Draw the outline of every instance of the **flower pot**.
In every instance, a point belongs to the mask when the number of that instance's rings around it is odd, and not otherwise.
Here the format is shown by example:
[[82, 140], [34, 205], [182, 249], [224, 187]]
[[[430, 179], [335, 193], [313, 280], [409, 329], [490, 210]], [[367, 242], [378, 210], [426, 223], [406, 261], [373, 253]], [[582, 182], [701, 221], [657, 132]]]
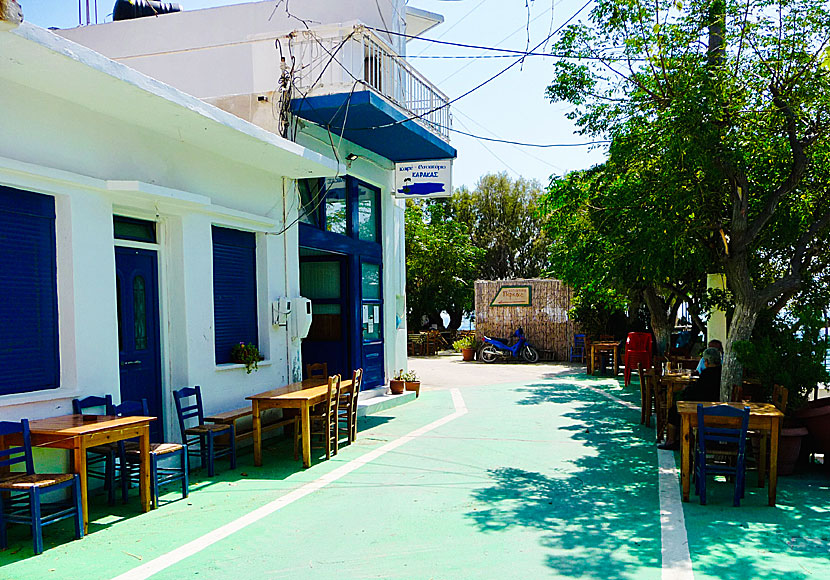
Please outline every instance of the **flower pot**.
[[827, 454], [830, 450], [830, 398], [825, 398], [809, 402], [793, 415], [803, 422], [809, 433], [813, 452], [822, 453]]
[[389, 386], [391, 394], [396, 395], [403, 394], [405, 389], [405, 382], [401, 380], [390, 380]]
[[473, 361], [475, 356], [475, 349], [471, 348], [461, 348], [462, 358], [463, 361]]
[[808, 434], [807, 428], [794, 426], [781, 428], [779, 439], [778, 460], [778, 475], [789, 475], [794, 472], [801, 448], [803, 438]]
[[405, 381], [405, 390], [410, 391], [415, 391], [416, 395], [416, 399], [419, 395], [420, 385], [420, 381]]

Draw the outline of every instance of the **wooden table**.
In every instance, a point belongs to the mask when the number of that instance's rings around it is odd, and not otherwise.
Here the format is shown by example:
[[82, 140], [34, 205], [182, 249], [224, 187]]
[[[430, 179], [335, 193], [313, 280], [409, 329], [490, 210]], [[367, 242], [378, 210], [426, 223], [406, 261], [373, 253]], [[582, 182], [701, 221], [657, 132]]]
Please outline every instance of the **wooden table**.
[[602, 352], [612, 352], [613, 360], [612, 374], [616, 377], [618, 370], [618, 358], [619, 342], [605, 341], [595, 342], [591, 341], [589, 345], [589, 354], [587, 362], [587, 374], [592, 376], [595, 369], [594, 366], [594, 360], [596, 355]]
[[69, 415], [29, 421], [32, 446], [66, 449], [73, 452], [74, 472], [80, 476], [81, 499], [83, 518], [84, 533], [88, 532], [88, 511], [87, 448], [95, 446], [139, 437], [140, 455], [140, 493], [142, 512], [150, 511], [150, 455], [149, 424], [155, 417], [124, 417], [85, 415]]
[[[689, 501], [691, 460], [690, 439], [691, 428], [697, 426], [697, 405], [702, 404], [707, 407], [720, 404], [727, 404], [735, 408], [742, 409], [746, 406], [750, 406], [750, 413], [748, 429], [758, 431], [764, 431], [769, 433], [770, 447], [770, 472], [768, 494], [768, 504], [773, 507], [776, 505], [777, 483], [777, 467], [779, 436], [784, 414], [773, 405], [768, 403], [744, 403], [740, 402], [728, 403], [684, 401], [678, 401], [677, 406], [681, 419], [681, 473], [683, 496], [683, 501]], [[764, 469], [764, 465], [759, 462], [759, 469]], [[712, 418], [713, 424], [716, 419]]]
[[[674, 403], [675, 394], [681, 391], [694, 382], [698, 378], [687, 373], [676, 372], [672, 371], [655, 378], [655, 382], [657, 386], [654, 396], [656, 397], [660, 396], [660, 411], [657, 415], [656, 428], [657, 441], [661, 441], [668, 422], [668, 413]], [[645, 373], [650, 376], [655, 376], [654, 370], [650, 369]]]
[[[310, 411], [311, 407], [324, 401], [328, 393], [328, 384], [327, 379], [308, 379], [245, 398], [252, 401], [252, 417], [254, 440], [254, 462], [257, 467], [262, 465], [261, 445], [262, 431], [261, 411], [270, 408], [295, 408], [300, 409], [300, 415], [302, 439], [302, 458], [305, 469], [310, 466], [311, 451], [310, 438]], [[340, 393], [352, 391], [352, 380], [341, 380], [340, 387]]]

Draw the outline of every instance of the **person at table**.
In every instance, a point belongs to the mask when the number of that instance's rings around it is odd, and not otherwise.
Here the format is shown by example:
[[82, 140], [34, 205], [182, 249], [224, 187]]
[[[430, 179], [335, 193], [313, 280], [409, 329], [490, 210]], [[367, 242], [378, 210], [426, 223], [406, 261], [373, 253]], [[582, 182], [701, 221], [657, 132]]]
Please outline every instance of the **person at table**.
[[[708, 348], [716, 348], [722, 356], [723, 352], [723, 346], [721, 341], [717, 339], [714, 339], [708, 342]], [[702, 356], [695, 371], [699, 376], [703, 372], [705, 368], [704, 360]]]
[[[675, 399], [679, 401], [720, 401], [721, 367], [721, 353], [716, 347], [709, 347], [703, 353], [704, 368], [697, 380], [678, 393]], [[658, 445], [658, 449], [679, 450], [679, 445], [680, 418], [676, 403], [669, 410], [666, 443]]]

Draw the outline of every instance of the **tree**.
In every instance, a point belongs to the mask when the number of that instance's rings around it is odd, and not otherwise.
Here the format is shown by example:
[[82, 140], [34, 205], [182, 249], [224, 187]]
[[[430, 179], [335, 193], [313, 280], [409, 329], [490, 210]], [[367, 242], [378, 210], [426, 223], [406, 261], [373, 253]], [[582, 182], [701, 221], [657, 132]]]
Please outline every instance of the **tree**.
[[[649, 163], [655, 168], [652, 196], [665, 198], [663, 205], [695, 217], [678, 216], [671, 231], [674, 236], [692, 240], [726, 276], [734, 310], [726, 343], [721, 396], [726, 397], [732, 384], [740, 381], [741, 368], [732, 345], [750, 338], [757, 316], [765, 309], [779, 309], [830, 262], [827, 246], [830, 241], [830, 199], [827, 186], [830, 175], [830, 74], [826, 62], [830, 31], [830, 9], [822, 0], [759, 0], [751, 3], [734, 0], [656, 0], [647, 4], [636, 0], [596, 0], [587, 22], [566, 28], [555, 50], [574, 58], [558, 61], [548, 97], [574, 104], [572, 116], [584, 135], [609, 137], [612, 141], [611, 154], [624, 169]], [[667, 221], [676, 211], [647, 218]]]
[[541, 186], [537, 181], [521, 178], [513, 180], [504, 172], [496, 174], [486, 174], [480, 178], [475, 189], [471, 192], [465, 187], [459, 188], [451, 199], [451, 212], [454, 218], [469, 227], [472, 243], [483, 251], [483, 259], [478, 274], [478, 278], [492, 280], [541, 277], [547, 266], [548, 243], [542, 231], [543, 220], [538, 211], [538, 201], [542, 192]]
[[409, 328], [421, 328], [424, 316], [429, 323], [444, 328], [440, 313], [445, 309], [450, 315], [449, 329], [459, 329], [464, 314], [474, 311], [474, 283], [483, 252], [472, 245], [467, 226], [449, 216], [447, 200], [427, 200], [423, 202], [407, 201], [405, 213], [405, 243], [407, 274], [406, 288], [407, 292], [408, 324]]

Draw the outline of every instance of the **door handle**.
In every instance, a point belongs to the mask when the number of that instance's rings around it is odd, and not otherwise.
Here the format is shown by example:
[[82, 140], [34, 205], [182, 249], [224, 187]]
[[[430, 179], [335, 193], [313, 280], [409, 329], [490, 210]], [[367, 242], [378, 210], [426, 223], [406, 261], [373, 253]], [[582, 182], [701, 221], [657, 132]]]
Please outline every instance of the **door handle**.
[[138, 360], [133, 360], [135, 361], [129, 361], [121, 362], [121, 366], [125, 366], [132, 365], [141, 364], [142, 361]]

